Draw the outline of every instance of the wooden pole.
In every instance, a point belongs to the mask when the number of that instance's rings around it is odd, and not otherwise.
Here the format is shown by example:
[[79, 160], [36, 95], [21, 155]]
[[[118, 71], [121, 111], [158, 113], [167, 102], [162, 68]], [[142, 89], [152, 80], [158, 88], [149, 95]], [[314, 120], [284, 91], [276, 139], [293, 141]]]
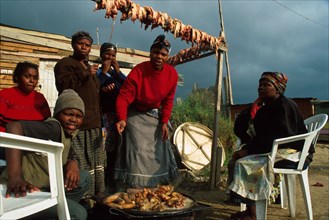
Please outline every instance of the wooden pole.
[[112, 38], [114, 30], [115, 23], [115, 19], [112, 24], [112, 27], [110, 35], [109, 42], [112, 43]]
[[99, 45], [99, 30], [97, 26], [96, 30], [97, 40], [97, 45]]
[[[216, 96], [214, 114], [213, 134], [212, 147], [211, 163], [210, 184], [210, 188], [213, 189], [219, 186], [220, 182], [222, 151], [218, 146], [218, 134], [219, 120], [221, 104], [222, 91], [223, 67], [223, 57], [225, 54], [225, 60], [227, 72], [227, 81], [228, 87], [227, 91], [228, 99], [225, 103], [229, 102], [229, 106], [233, 104], [232, 90], [230, 74], [230, 69], [228, 59], [228, 49], [224, 55], [224, 51], [219, 51], [219, 56], [217, 62], [217, 68], [216, 91]], [[221, 28], [220, 35], [221, 36], [225, 37], [224, 21], [223, 20], [222, 11], [221, 0], [218, 0], [219, 8], [220, 24]], [[230, 110], [228, 107], [228, 114], [230, 117]]]
[[217, 70], [215, 98], [214, 115], [213, 131], [212, 148], [211, 154], [210, 187], [211, 190], [219, 186], [220, 180], [221, 164], [222, 152], [219, 148], [218, 139], [218, 134], [219, 120], [221, 104], [222, 87], [222, 83], [223, 61], [223, 52], [219, 51], [219, 55], [217, 62]]
[[[233, 102], [232, 87], [230, 73], [230, 68], [228, 56], [228, 49], [225, 53], [225, 61], [227, 73], [228, 87], [228, 101], [229, 105], [233, 105]], [[226, 40], [225, 35], [224, 22], [222, 14], [222, 11], [221, 0], [218, 0], [219, 8], [219, 12], [221, 28], [221, 36], [223, 36]]]
[[224, 86], [225, 98], [225, 104], [223, 104], [225, 113], [225, 115], [228, 119], [229, 115], [229, 110], [230, 106], [229, 99], [229, 90], [228, 81], [227, 77], [223, 77]]
[[233, 105], [233, 101], [232, 86], [230, 74], [230, 66], [228, 60], [228, 51], [225, 52], [225, 57], [226, 59], [225, 60], [227, 72], [227, 78], [228, 90], [227, 88], [228, 94], [228, 102], [229, 106]]

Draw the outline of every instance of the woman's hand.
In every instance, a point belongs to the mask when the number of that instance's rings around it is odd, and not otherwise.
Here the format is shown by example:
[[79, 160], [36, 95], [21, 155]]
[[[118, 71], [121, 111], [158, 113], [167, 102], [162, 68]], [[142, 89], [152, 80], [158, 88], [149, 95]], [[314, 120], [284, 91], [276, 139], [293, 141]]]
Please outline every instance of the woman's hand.
[[27, 192], [32, 193], [38, 191], [40, 191], [40, 189], [32, 184], [24, 180], [23, 178], [19, 177], [15, 177], [13, 178], [9, 178], [7, 184], [7, 189], [5, 197], [8, 198], [9, 198], [12, 193], [13, 193], [16, 198], [26, 196]]
[[105, 86], [104, 86], [101, 88], [104, 93], [108, 93], [114, 90], [115, 86], [115, 85], [116, 84], [112, 83], [110, 84], [109, 84]]
[[239, 150], [234, 152], [232, 156], [233, 160], [237, 160], [241, 158], [249, 155], [247, 151], [248, 150], [241, 149]]
[[111, 67], [111, 65], [112, 61], [108, 59], [109, 60], [105, 60], [102, 64], [102, 72], [105, 76], [107, 72], [108, 73]]
[[162, 123], [162, 129], [161, 127], [162, 131], [162, 139], [164, 142], [167, 141], [169, 135], [169, 131], [167, 123]]
[[118, 60], [112, 60], [111, 65], [117, 74], [118, 72], [119, 74], [120, 70], [119, 65], [117, 61]]
[[80, 175], [77, 161], [73, 160], [68, 160], [65, 166], [64, 181], [64, 186], [68, 191], [72, 190], [78, 186], [79, 184], [80, 179]]
[[118, 122], [117, 121], [116, 126], [117, 130], [120, 135], [121, 135], [124, 130], [126, 126], [126, 124], [125, 120], [122, 120]]
[[115, 71], [117, 73], [121, 72], [120, 71], [119, 65], [117, 61], [118, 60], [114, 60], [108, 59], [109, 60], [105, 60], [102, 65], [102, 73], [105, 74], [109, 72], [111, 68], [112, 67]]
[[99, 65], [98, 64], [94, 64], [90, 66], [89, 66], [88, 70], [91, 77], [92, 76], [96, 75], [97, 69], [98, 71], [98, 67]]

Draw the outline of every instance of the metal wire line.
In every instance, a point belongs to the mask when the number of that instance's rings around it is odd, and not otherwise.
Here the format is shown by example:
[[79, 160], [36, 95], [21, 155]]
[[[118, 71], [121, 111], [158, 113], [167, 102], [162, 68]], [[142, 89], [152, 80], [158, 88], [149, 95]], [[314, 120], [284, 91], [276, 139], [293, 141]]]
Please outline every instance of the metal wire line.
[[305, 19], [316, 24], [326, 28], [329, 29], [329, 27], [325, 25], [311, 19], [291, 9], [285, 5], [281, 3], [276, 0], [271, 0], [273, 1], [286, 9], [292, 12]]

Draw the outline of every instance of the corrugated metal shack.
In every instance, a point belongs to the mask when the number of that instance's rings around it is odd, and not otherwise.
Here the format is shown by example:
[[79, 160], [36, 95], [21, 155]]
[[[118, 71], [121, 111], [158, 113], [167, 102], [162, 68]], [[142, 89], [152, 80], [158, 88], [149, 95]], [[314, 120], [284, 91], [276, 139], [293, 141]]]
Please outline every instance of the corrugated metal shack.
[[[315, 98], [310, 97], [304, 98], [293, 98], [289, 97], [296, 102], [298, 106], [301, 111], [304, 118], [305, 119], [312, 116], [316, 114], [318, 114], [314, 109], [314, 103], [318, 100]], [[232, 105], [230, 106], [231, 120], [234, 121], [235, 121], [236, 118], [241, 111], [252, 105], [252, 103], [248, 103], [246, 104], [242, 104]]]
[[[0, 29], [1, 42], [0, 45], [0, 89], [14, 86], [12, 79], [12, 74], [18, 62], [28, 61], [39, 65], [39, 72], [40, 78], [38, 87], [40, 92], [44, 94], [47, 99], [51, 109], [53, 109], [56, 100], [58, 96], [56, 88], [53, 69], [58, 60], [64, 57], [72, 54], [71, 39], [61, 35], [37, 31], [18, 28], [1, 24]], [[126, 74], [137, 64], [149, 59], [149, 52], [140, 51], [128, 48], [118, 48], [117, 57], [122, 72]], [[93, 45], [90, 55], [90, 62], [96, 62], [99, 58], [99, 45]]]

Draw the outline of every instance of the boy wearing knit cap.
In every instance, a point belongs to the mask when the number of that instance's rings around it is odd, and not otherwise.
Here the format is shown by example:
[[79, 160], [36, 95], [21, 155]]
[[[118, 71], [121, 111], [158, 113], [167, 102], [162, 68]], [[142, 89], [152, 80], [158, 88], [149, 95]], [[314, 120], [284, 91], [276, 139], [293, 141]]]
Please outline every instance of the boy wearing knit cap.
[[[90, 186], [91, 180], [88, 172], [79, 170], [77, 162], [74, 160], [75, 154], [70, 150], [71, 140], [78, 134], [78, 129], [82, 123], [85, 112], [84, 102], [74, 90], [68, 89], [63, 91], [56, 101], [53, 117], [43, 121], [19, 121], [8, 123], [6, 127], [6, 132], [20, 135], [63, 143], [64, 147], [62, 157], [64, 173], [64, 185], [70, 214], [72, 219], [87, 219], [87, 212], [84, 207], [78, 203]], [[14, 196], [16, 197], [25, 196], [27, 192], [41, 191], [49, 189], [49, 182], [47, 157], [33, 152], [23, 151], [15, 149], [6, 149], [7, 168], [1, 173], [0, 182], [7, 182], [7, 190], [6, 197]], [[52, 218], [57, 216], [56, 207], [51, 208], [36, 214], [33, 218]]]

